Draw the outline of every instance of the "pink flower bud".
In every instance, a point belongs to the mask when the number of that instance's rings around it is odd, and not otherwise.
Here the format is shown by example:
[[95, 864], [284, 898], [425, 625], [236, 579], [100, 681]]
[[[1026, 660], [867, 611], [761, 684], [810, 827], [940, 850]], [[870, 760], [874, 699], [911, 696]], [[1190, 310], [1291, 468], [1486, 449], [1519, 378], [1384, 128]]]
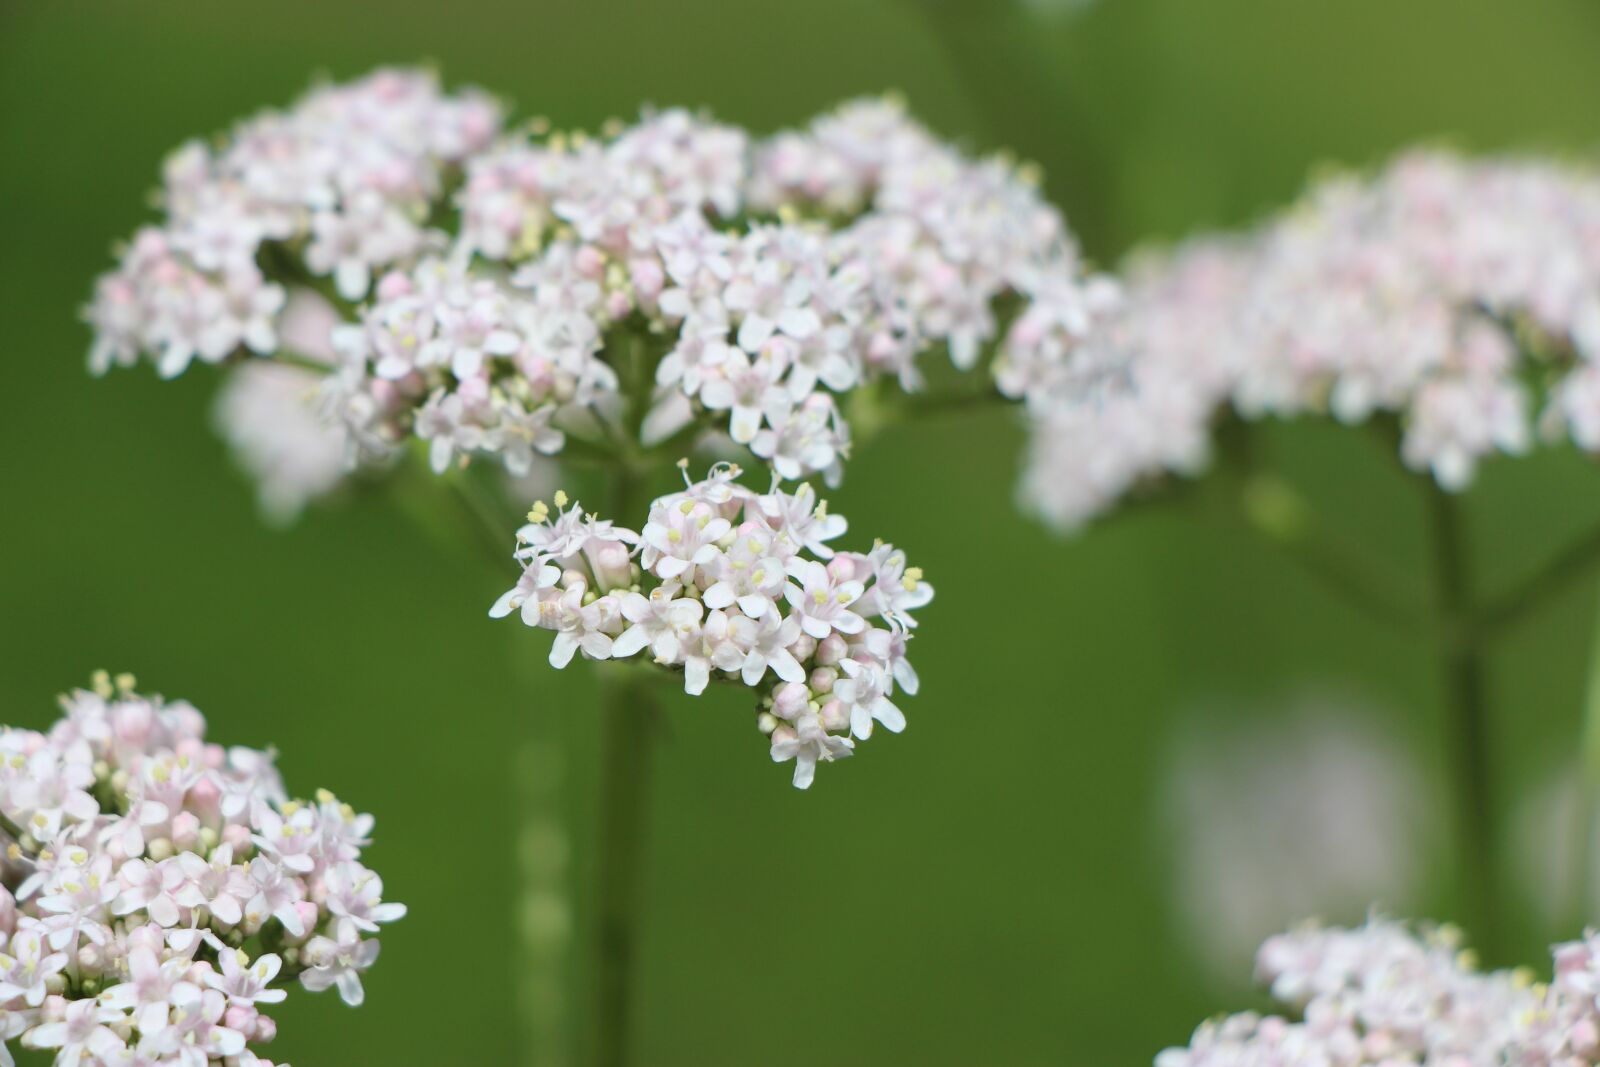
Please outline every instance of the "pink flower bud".
[[[255, 1041], [259, 1043], [270, 1043], [276, 1036], [277, 1030], [275, 1022], [270, 1016], [258, 1015], [255, 1024]], [[264, 1060], [258, 1060], [259, 1067], [272, 1067], [271, 1062]]]
[[174, 816], [172, 822], [172, 842], [179, 851], [195, 851], [201, 822], [193, 812], [183, 811]]
[[[835, 666], [848, 656], [848, 646], [843, 637], [836, 633], [831, 633], [816, 645], [816, 659], [819, 664], [830, 667]], [[796, 652], [797, 658], [800, 653]]]
[[791, 654], [802, 663], [811, 657], [817, 647], [817, 641], [809, 635], [803, 633], [790, 648]]
[[633, 580], [631, 554], [627, 546], [619, 541], [603, 541], [596, 544], [591, 542], [584, 551], [594, 572], [599, 592], [630, 586]]
[[592, 245], [584, 245], [575, 256], [574, 264], [579, 274], [592, 279], [597, 279], [603, 274], [605, 265], [605, 256]]
[[797, 682], [791, 682], [779, 686], [774, 694], [773, 713], [781, 718], [792, 721], [804, 710], [810, 699], [810, 693], [806, 686]]
[[78, 966], [85, 975], [97, 975], [103, 971], [106, 963], [106, 954], [103, 948], [91, 942], [80, 947], [77, 952]]
[[387, 301], [399, 299], [411, 293], [414, 287], [408, 273], [401, 271], [391, 271], [380, 279], [376, 288], [376, 296], [378, 301]]
[[4, 887], [0, 885], [0, 932], [9, 935], [15, 931], [17, 912], [15, 899], [10, 891]]
[[222, 842], [230, 846], [237, 855], [251, 847], [250, 832], [248, 826], [236, 823], [224, 827], [221, 833]]
[[253, 1039], [256, 1032], [259, 1013], [253, 1006], [245, 1005], [232, 1005], [225, 1011], [223, 1023], [226, 1027], [240, 1032], [249, 1040]]
[[658, 296], [663, 287], [665, 279], [663, 269], [658, 258], [639, 258], [630, 262], [630, 272], [636, 294], [642, 299], [652, 301]]
[[822, 705], [819, 714], [819, 718], [824, 728], [830, 731], [837, 731], [845, 729], [849, 725], [850, 717], [843, 702], [837, 699], [831, 699]]
[[853, 580], [856, 576], [855, 562], [846, 554], [840, 553], [828, 562], [826, 569], [829, 576], [836, 582], [845, 582]]
[[317, 905], [309, 901], [301, 900], [294, 905], [306, 935], [297, 939], [285, 933], [285, 940], [291, 943], [297, 943], [306, 940], [316, 928], [320, 915], [320, 911]]
[[819, 667], [812, 671], [808, 681], [810, 687], [815, 693], [823, 694], [830, 693], [838, 676], [838, 672], [828, 667]]

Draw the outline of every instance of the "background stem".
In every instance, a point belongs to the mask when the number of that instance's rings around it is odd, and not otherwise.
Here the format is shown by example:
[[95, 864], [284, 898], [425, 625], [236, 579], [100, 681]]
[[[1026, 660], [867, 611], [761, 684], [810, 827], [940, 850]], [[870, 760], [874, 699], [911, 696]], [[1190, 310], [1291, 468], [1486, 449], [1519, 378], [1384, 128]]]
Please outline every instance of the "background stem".
[[1593, 921], [1594, 870], [1596, 862], [1596, 808], [1600, 801], [1600, 610], [1597, 610], [1594, 632], [1592, 637], [1582, 723], [1574, 818], [1575, 831], [1572, 914], [1567, 928], [1575, 932], [1587, 928]]
[[621, 1067], [626, 1063], [633, 1020], [632, 973], [637, 947], [651, 755], [659, 708], [650, 678], [631, 671], [617, 671], [603, 677], [602, 728], [598, 833], [598, 904], [592, 1012], [593, 1040], [592, 1061], [596, 1067]]
[[1445, 719], [1447, 759], [1458, 868], [1458, 895], [1462, 920], [1474, 942], [1489, 960], [1497, 960], [1503, 932], [1498, 925], [1499, 838], [1494, 812], [1484, 673], [1485, 657], [1484, 634], [1476, 618], [1465, 526], [1456, 498], [1428, 479], [1424, 484], [1433, 572], [1438, 654]]

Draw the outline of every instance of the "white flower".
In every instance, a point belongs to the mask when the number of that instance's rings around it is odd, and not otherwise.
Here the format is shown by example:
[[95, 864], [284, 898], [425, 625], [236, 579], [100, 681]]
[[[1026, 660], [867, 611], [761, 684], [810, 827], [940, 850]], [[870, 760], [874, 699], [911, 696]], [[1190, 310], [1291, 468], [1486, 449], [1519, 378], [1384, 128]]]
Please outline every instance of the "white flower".
[[611, 653], [614, 658], [627, 658], [648, 647], [657, 662], [671, 664], [679, 661], [681, 640], [697, 630], [703, 611], [703, 605], [699, 600], [677, 596], [680, 587], [673, 583], [654, 588], [648, 597], [635, 593], [625, 594], [622, 599], [622, 612], [631, 625], [613, 643]]
[[654, 506], [641, 535], [644, 548], [642, 564], [664, 580], [693, 580], [697, 568], [706, 568], [722, 552], [717, 543], [730, 531], [731, 523], [704, 504], [687, 499], [675, 504]]
[[704, 603], [710, 608], [726, 608], [736, 603], [743, 614], [754, 619], [760, 618], [782, 598], [786, 582], [785, 563], [773, 553], [771, 534], [762, 524], [745, 522], [735, 531], [736, 539], [710, 566], [710, 576], [715, 579], [704, 591]]
[[383, 883], [378, 875], [356, 863], [347, 861], [330, 868], [323, 877], [326, 890], [326, 906], [330, 914], [341, 919], [349, 919], [360, 930], [371, 933], [377, 932], [377, 924], [396, 921], [404, 917], [407, 910], [404, 904], [382, 902]]
[[903, 713], [888, 699], [892, 688], [887, 671], [880, 665], [851, 658], [843, 660], [840, 665], [846, 676], [833, 683], [832, 694], [848, 709], [852, 734], [859, 739], [866, 739], [871, 736], [873, 720], [880, 722], [891, 732], [898, 733], [904, 730], [906, 723]]
[[257, 1004], [279, 1003], [288, 997], [286, 990], [270, 987], [281, 968], [282, 961], [277, 955], [269, 953], [261, 955], [252, 963], [242, 950], [220, 951], [218, 957], [222, 973], [210, 972], [205, 977], [206, 985], [224, 994], [230, 1004], [249, 1006]]
[[769, 669], [781, 679], [788, 682], [799, 682], [805, 679], [805, 672], [791, 651], [800, 636], [801, 624], [795, 616], [783, 617], [775, 606], [768, 602], [763, 613], [755, 618], [739, 615], [732, 616], [729, 623], [729, 636], [734, 646], [745, 651], [739, 670], [744, 684], [752, 686], [758, 684]]
[[72, 1001], [66, 1005], [61, 1021], [43, 1023], [23, 1034], [23, 1044], [28, 1047], [57, 1050], [55, 1064], [59, 1067], [77, 1067], [106, 1059], [125, 1047], [125, 1042], [107, 1024], [121, 1020], [122, 1012], [101, 1006], [95, 999]]
[[309, 968], [300, 975], [301, 984], [313, 993], [336, 985], [341, 998], [349, 1006], [358, 1006], [364, 1001], [364, 991], [359, 975], [375, 962], [379, 953], [379, 942], [374, 939], [362, 939], [354, 921], [340, 918], [333, 924], [333, 937], [319, 935], [308, 941], [302, 954]]
[[854, 743], [847, 737], [836, 736], [824, 730], [816, 714], [808, 711], [799, 716], [793, 725], [782, 725], [773, 731], [771, 739], [771, 758], [776, 762], [795, 761], [793, 783], [796, 788], [807, 789], [812, 783], [817, 762], [846, 758], [852, 754]]
[[62, 952], [47, 952], [44, 940], [37, 929], [21, 929], [13, 935], [4, 953], [0, 953], [0, 1000], [10, 1001], [19, 998], [30, 1007], [38, 1007], [44, 1000], [49, 980], [67, 965], [68, 955]]
[[794, 609], [804, 631], [820, 641], [834, 631], [849, 635], [861, 632], [866, 627], [862, 616], [849, 609], [865, 592], [864, 584], [856, 580], [838, 580], [827, 566], [815, 560], [794, 562], [789, 571], [801, 584], [786, 586], [786, 599]]

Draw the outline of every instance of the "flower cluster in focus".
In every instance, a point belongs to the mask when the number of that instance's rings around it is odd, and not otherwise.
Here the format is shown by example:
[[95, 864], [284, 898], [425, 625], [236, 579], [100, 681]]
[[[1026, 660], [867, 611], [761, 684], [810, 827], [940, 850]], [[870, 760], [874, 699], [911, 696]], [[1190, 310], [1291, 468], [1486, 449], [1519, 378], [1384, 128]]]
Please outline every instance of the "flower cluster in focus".
[[1375, 919], [1356, 929], [1308, 927], [1269, 939], [1258, 954], [1257, 971], [1288, 1015], [1235, 1014], [1201, 1024], [1187, 1047], [1168, 1049], [1156, 1057], [1156, 1067], [1388, 1067], [1450, 1064], [1465, 1067], [1587, 1067], [1600, 1061], [1600, 934], [1555, 947], [1553, 980], [1538, 984], [1526, 969], [1480, 973], [1449, 927], [1419, 933], [1398, 922]]
[[483, 94], [441, 95], [434, 78], [419, 72], [384, 69], [352, 84], [317, 88], [287, 112], [268, 111], [240, 124], [218, 149], [196, 140], [180, 148], [166, 162], [160, 199], [164, 225], [142, 229], [133, 237], [118, 269], [101, 279], [87, 314], [96, 334], [89, 362], [97, 373], [148, 355], [167, 378], [182, 373], [195, 358], [215, 364], [243, 349], [264, 356], [278, 350], [277, 324], [285, 303], [285, 284], [305, 278], [327, 278], [346, 301], [365, 297], [375, 270], [413, 259], [438, 242], [427, 221], [433, 203], [446, 189], [448, 170], [489, 142], [500, 128], [499, 108]]
[[1142, 479], [1167, 472], [1192, 473], [1205, 465], [1213, 416], [1226, 406], [1246, 417], [1328, 412], [1347, 424], [1390, 412], [1401, 421], [1401, 458], [1451, 491], [1468, 485], [1480, 460], [1493, 453], [1522, 453], [1538, 429], [1600, 452], [1600, 181], [1583, 169], [1533, 160], [1470, 161], [1434, 151], [1406, 155], [1370, 181], [1347, 176], [1323, 182], [1295, 208], [1243, 238], [1203, 238], [1132, 269], [1120, 304], [1095, 320], [1079, 358], [1117, 359], [1132, 386], [1095, 405], [1055, 405], [1039, 412], [1022, 497], [1051, 522], [1072, 527], [1105, 510]]
[[[925, 384], [920, 359], [939, 351], [969, 371], [992, 352], [993, 392], [1040, 410], [1071, 402], [1082, 391], [1081, 340], [1117, 300], [1111, 283], [1087, 279], [1061, 215], [1040, 197], [1031, 171], [1001, 157], [974, 158], [932, 136], [889, 99], [860, 100], [765, 141], [684, 110], [659, 111], [591, 138], [530, 123], [502, 135], [499, 108], [480, 93], [445, 94], [424, 74], [389, 69], [348, 85], [319, 88], [290, 108], [242, 122], [218, 147], [185, 146], [166, 165], [162, 224], [140, 230], [85, 312], [96, 333], [90, 364], [98, 371], [149, 356], [165, 375], [251, 353], [312, 365], [326, 377], [314, 410], [343, 441], [348, 463], [385, 458], [411, 439], [425, 442], [435, 469], [487, 456], [517, 475], [574, 440], [590, 449], [733, 441], [788, 481], [818, 475], [835, 484], [851, 444], [839, 398], [882, 378], [914, 391]], [[324, 489], [323, 465], [271, 461], [300, 451], [247, 429], [237, 433], [223, 431], [267, 459], [268, 497], [281, 510]], [[296, 297], [319, 292], [336, 315], [317, 338], [294, 340], [285, 327]]]
[[905, 656], [917, 610], [932, 599], [933, 589], [893, 546], [879, 542], [868, 554], [837, 551], [827, 544], [845, 532], [845, 519], [830, 513], [809, 485], [759, 494], [737, 483], [737, 467], [720, 467], [706, 479], [654, 501], [641, 532], [620, 528], [556, 494], [557, 513], [537, 503], [517, 538], [524, 576], [490, 608], [493, 618], [518, 613], [524, 623], [556, 632], [549, 661], [562, 668], [579, 652], [591, 660], [624, 659], [645, 653], [658, 665], [683, 672], [685, 691], [699, 695], [714, 678], [742, 684], [759, 693], [760, 727], [770, 738], [774, 761], [795, 760], [794, 785], [809, 787], [817, 764], [845, 757], [880, 724], [893, 733], [905, 728], [904, 716], [892, 700], [897, 688], [914, 695], [919, 679]]
[[[283, 1000], [291, 979], [314, 991], [334, 986], [349, 1005], [364, 999], [360, 975], [378, 955], [377, 924], [403, 917], [405, 906], [382, 901], [382, 880], [359, 862], [374, 822], [321, 790], [312, 802], [288, 799], [269, 752], [206, 742], [204, 718], [192, 705], [137, 695], [130, 677], [107, 678], [102, 672], [91, 687], [62, 697], [63, 716], [45, 733], [7, 727], [0, 735], [0, 828], [6, 843], [0, 883], [0, 1040], [53, 1051], [59, 1064], [271, 1067], [248, 1046], [272, 1041], [277, 1026], [262, 1010]], [[0, 1063], [12, 1063], [0, 1045]]]

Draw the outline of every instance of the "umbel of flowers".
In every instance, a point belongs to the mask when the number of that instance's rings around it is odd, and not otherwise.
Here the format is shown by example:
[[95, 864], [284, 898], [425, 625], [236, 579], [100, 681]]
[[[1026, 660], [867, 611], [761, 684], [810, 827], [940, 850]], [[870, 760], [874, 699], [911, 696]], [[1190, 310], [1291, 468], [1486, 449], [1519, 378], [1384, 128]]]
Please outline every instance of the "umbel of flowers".
[[1539, 983], [1527, 969], [1478, 972], [1453, 927], [1412, 929], [1398, 922], [1375, 919], [1356, 929], [1308, 927], [1269, 939], [1259, 950], [1257, 972], [1285, 1013], [1268, 1015], [1248, 1011], [1204, 1022], [1195, 1032], [1188, 1047], [1168, 1049], [1155, 1058], [1156, 1067], [1386, 1067], [1456, 1064], [1474, 1067], [1586, 1067], [1600, 1061], [1600, 936], [1591, 931], [1583, 939], [1555, 947], [1553, 978]]
[[1120, 358], [1132, 385], [1096, 405], [1053, 405], [1039, 412], [1022, 496], [1047, 519], [1072, 527], [1105, 510], [1139, 483], [1167, 472], [1195, 473], [1207, 464], [1213, 419], [1224, 408], [1249, 418], [1326, 412], [1349, 424], [1388, 412], [1400, 420], [1402, 460], [1450, 491], [1467, 486], [1484, 456], [1527, 450], [1538, 434], [1568, 437], [1585, 452], [1600, 452], [1600, 181], [1591, 170], [1547, 161], [1512, 159], [1470, 161], [1436, 150], [1405, 154], [1376, 177], [1339, 176], [1320, 183], [1295, 207], [1246, 236], [1202, 238], [1133, 266], [1121, 308], [1100, 318], [1085, 345]]
[[[149, 357], [169, 377], [198, 361], [231, 364], [246, 356], [279, 356], [307, 370], [306, 385], [353, 463], [386, 460], [411, 438], [424, 442], [434, 468], [485, 456], [520, 474], [538, 454], [632, 451], [671, 439], [673, 458], [705, 439], [741, 447], [789, 480], [818, 475], [837, 482], [851, 442], [840, 397], [881, 379], [920, 389], [925, 355], [941, 351], [964, 370], [992, 359], [996, 389], [1040, 411], [1082, 391], [1077, 341], [1117, 295], [1108, 282], [1087, 281], [1062, 217], [1039, 196], [1029, 171], [1001, 158], [973, 158], [927, 133], [890, 100], [861, 100], [765, 141], [683, 110], [660, 111], [594, 138], [551, 131], [539, 121], [503, 132], [499, 107], [480, 93], [443, 94], [427, 74], [387, 69], [348, 85], [319, 88], [287, 110], [252, 117], [214, 144], [190, 143], [168, 160], [160, 200], [163, 219], [136, 234], [85, 313], [96, 330], [90, 365], [97, 371]], [[330, 486], [322, 442], [284, 443], [263, 430], [262, 405], [232, 396], [220, 422], [281, 510]], [[286, 315], [312, 298], [324, 303], [322, 337], [287, 345]], [[284, 400], [284, 381], [257, 375], [250, 382]]]
[[686, 692], [700, 695], [715, 677], [756, 691], [761, 731], [769, 736], [773, 761], [795, 761], [794, 786], [809, 788], [817, 763], [851, 756], [855, 742], [871, 736], [875, 722], [896, 733], [905, 727], [904, 715], [891, 699], [898, 688], [915, 695], [919, 681], [905, 654], [916, 621], [911, 612], [932, 600], [933, 589], [894, 546], [879, 542], [867, 553], [836, 551], [827, 543], [846, 532], [846, 519], [830, 512], [808, 483], [789, 493], [775, 485], [763, 495], [737, 483], [738, 467], [723, 466], [703, 480], [653, 502], [641, 533], [615, 526], [556, 495], [557, 514], [537, 503], [517, 539], [525, 573], [491, 608], [494, 618], [518, 612], [524, 623], [556, 631], [550, 662], [562, 668], [580, 651], [589, 659], [625, 659], [644, 654], [660, 667], [682, 671]]
[[[291, 982], [314, 992], [335, 986], [346, 1003], [359, 1006], [364, 996], [360, 976], [378, 957], [377, 924], [402, 918], [405, 906], [382, 901], [382, 880], [359, 861], [374, 822], [324, 790], [310, 800], [289, 800], [269, 752], [207, 742], [203, 717], [191, 704], [135, 694], [132, 677], [100, 674], [91, 687], [62, 697], [62, 717], [45, 733], [9, 727], [0, 734], [0, 825], [5, 847], [0, 869], [0, 1039], [54, 1052], [57, 1064], [271, 1066], [250, 1047], [271, 1042], [277, 1027], [264, 1010], [284, 1000]], [[0, 1063], [11, 1064], [10, 1052], [0, 1044]]]

